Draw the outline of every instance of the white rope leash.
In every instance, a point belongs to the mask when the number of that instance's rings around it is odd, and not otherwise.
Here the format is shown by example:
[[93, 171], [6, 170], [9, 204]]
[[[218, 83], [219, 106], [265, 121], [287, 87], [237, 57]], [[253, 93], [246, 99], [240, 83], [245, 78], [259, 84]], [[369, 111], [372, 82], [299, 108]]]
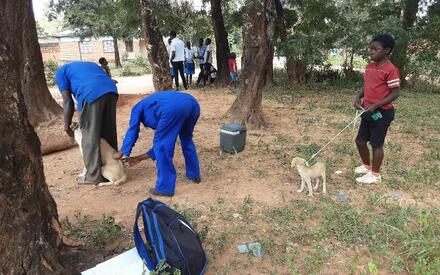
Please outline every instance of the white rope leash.
[[329, 141], [318, 151], [313, 155], [312, 156], [306, 163], [308, 163], [314, 158], [330, 144], [343, 132], [352, 124], [356, 122], [356, 121], [360, 116], [366, 112], [366, 110], [364, 109], [358, 114], [356, 114], [355, 118], [350, 122], [335, 136]]

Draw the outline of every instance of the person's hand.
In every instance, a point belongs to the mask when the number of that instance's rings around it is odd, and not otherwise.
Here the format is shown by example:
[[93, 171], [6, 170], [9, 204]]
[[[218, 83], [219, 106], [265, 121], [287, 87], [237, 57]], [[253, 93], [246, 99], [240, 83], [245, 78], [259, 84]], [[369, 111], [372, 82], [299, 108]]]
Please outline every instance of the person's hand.
[[373, 105], [369, 105], [366, 109], [366, 112], [371, 113], [375, 112], [375, 110], [379, 107], [375, 104], [371, 104]]
[[147, 159], [149, 157], [145, 154], [134, 157], [130, 157], [124, 158], [121, 160], [126, 167], [130, 167], [134, 166], [138, 164], [142, 161]]
[[64, 128], [64, 130], [69, 137], [74, 137], [74, 133], [72, 129], [71, 130], [70, 126], [68, 126]]
[[115, 159], [119, 159], [118, 160], [122, 158], [123, 156], [122, 152], [118, 151], [114, 153], [113, 153], [112, 157]]
[[357, 96], [354, 101], [354, 108], [359, 109], [357, 110], [361, 110], [363, 109], [362, 104], [362, 100], [361, 98]]

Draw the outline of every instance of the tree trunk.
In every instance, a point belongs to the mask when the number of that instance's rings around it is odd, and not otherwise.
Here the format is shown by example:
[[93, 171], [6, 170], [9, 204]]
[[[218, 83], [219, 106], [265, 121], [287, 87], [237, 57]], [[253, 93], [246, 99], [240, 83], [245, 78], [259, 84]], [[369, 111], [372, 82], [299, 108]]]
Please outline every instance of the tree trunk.
[[113, 37], [114, 50], [115, 58], [115, 64], [116, 68], [121, 68], [122, 66], [120, 58], [119, 48], [118, 45], [118, 41], [116, 37]]
[[302, 61], [300, 60], [295, 59], [291, 58], [288, 58], [286, 64], [289, 82], [294, 85], [304, 85], [306, 82], [306, 67]]
[[[21, 68], [24, 72], [23, 86], [24, 85], [23, 93], [28, 113], [28, 118], [31, 125], [35, 126], [41, 122], [50, 120], [62, 114], [62, 108], [58, 105], [49, 92], [45, 78], [43, 62], [37, 36], [37, 32], [33, 12], [27, 12], [21, 15], [20, 22], [27, 27], [23, 29], [21, 34], [27, 39], [22, 44], [23, 57], [25, 61], [23, 66]], [[7, 19], [2, 17], [2, 21]], [[2, 12], [8, 12], [6, 9]], [[3, 2], [10, 2], [8, 1], [0, 1]]]
[[32, 2], [28, 0], [0, 0], [0, 16], [1, 20], [0, 29], [0, 78], [3, 82], [0, 86], [0, 223], [0, 274], [70, 274], [59, 263], [59, 249], [62, 243], [59, 234], [61, 230], [58, 218], [56, 205], [45, 182], [38, 138], [28, 120], [24, 96], [36, 92], [30, 90], [35, 88], [27, 81], [44, 79], [43, 72], [31, 66], [39, 62], [28, 63], [38, 47], [32, 8]]
[[216, 46], [217, 71], [217, 79], [216, 81], [218, 86], [226, 86], [230, 80], [230, 76], [228, 66], [229, 45], [228, 40], [228, 35], [226, 31], [223, 18], [221, 4], [222, 0], [211, 0], [211, 16], [213, 28], [215, 36]]
[[[274, 76], [273, 62], [274, 56], [274, 44], [272, 40], [271, 41], [269, 47], [269, 57], [266, 69], [265, 75], [265, 86], [271, 87], [275, 85]], [[271, 33], [275, 33], [274, 32], [275, 27], [273, 23], [272, 25], [273, 31], [272, 29]]]
[[[280, 33], [280, 39], [282, 43], [282, 44], [286, 45], [288, 43], [287, 38], [287, 29], [284, 16], [284, 12], [281, 1], [279, 0], [273, 0], [275, 1], [275, 5], [277, 17]], [[297, 76], [296, 78], [297, 73], [296, 66], [297, 61], [294, 58], [290, 56], [286, 56], [286, 68], [288, 79], [291, 84], [298, 84], [302, 81], [302, 77], [299, 82]], [[303, 77], [305, 80], [305, 70], [304, 73], [304, 77]]]
[[[394, 65], [395, 65], [399, 68], [401, 77], [401, 83], [404, 84], [406, 76], [406, 66], [408, 62], [408, 58], [407, 56], [409, 41], [410, 37], [404, 36], [396, 41], [396, 46], [394, 50], [391, 58]], [[420, 0], [405, 0], [403, 4], [403, 14], [402, 25], [404, 30], [408, 32], [413, 26], [416, 19], [416, 15], [418, 11], [418, 8]]]
[[159, 91], [172, 89], [172, 80], [170, 74], [170, 63], [167, 51], [160, 32], [158, 21], [155, 15], [156, 4], [154, 0], [140, 0], [141, 6], [141, 10], [142, 22], [148, 56], [152, 69], [154, 87], [156, 91]]
[[245, 20], [245, 31], [243, 56], [242, 89], [228, 112], [231, 116], [232, 120], [236, 122], [248, 124], [249, 128], [260, 128], [266, 126], [262, 113], [262, 94], [265, 78], [266, 66], [268, 62], [270, 53], [269, 44], [274, 35], [270, 31], [269, 27], [275, 15], [275, 9], [273, 0], [256, 1], [252, 0], [245, 0], [246, 11]]

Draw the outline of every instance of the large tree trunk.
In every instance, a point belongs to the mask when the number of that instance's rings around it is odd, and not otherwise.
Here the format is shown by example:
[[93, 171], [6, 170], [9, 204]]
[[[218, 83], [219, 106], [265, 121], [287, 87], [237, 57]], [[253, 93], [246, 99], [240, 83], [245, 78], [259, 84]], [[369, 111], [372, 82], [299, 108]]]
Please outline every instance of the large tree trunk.
[[242, 90], [228, 112], [231, 116], [233, 121], [247, 124], [251, 128], [260, 128], [266, 126], [262, 113], [262, 94], [265, 78], [266, 67], [270, 53], [270, 41], [273, 37], [269, 27], [275, 15], [274, 0], [257, 1], [253, 0], [245, 0], [245, 7], [246, 5], [244, 48], [243, 53]]
[[56, 206], [45, 182], [38, 138], [28, 120], [26, 108], [24, 101], [24, 94], [30, 95], [32, 87], [28, 82], [35, 77], [39, 79], [45, 79], [42, 70], [38, 76], [33, 67], [24, 69], [29, 66], [30, 57], [38, 47], [36, 40], [35, 24], [32, 13], [32, 2], [28, 0], [0, 0], [0, 78], [3, 82], [0, 86], [0, 222], [0, 274], [70, 274], [59, 263], [59, 249], [62, 243], [59, 235], [60, 229]]
[[272, 42], [269, 48], [269, 57], [267, 65], [265, 75], [266, 73], [265, 82], [265, 86], [266, 86], [270, 87], [275, 85], [274, 76], [273, 64], [274, 54], [274, 46]]
[[114, 50], [115, 58], [115, 64], [116, 68], [121, 68], [122, 66], [120, 58], [119, 48], [118, 45], [118, 41], [116, 37], [113, 37]]
[[155, 15], [156, 4], [154, 0], [140, 0], [141, 6], [141, 12], [142, 22], [148, 56], [152, 69], [154, 87], [156, 91], [167, 90], [172, 89], [172, 80], [170, 74], [170, 64], [168, 54], [159, 29], [158, 21]]
[[[26, 38], [22, 45], [23, 57], [25, 61], [23, 66], [21, 69], [25, 71], [25, 77], [23, 81], [24, 88], [23, 93], [28, 113], [28, 118], [31, 125], [35, 126], [41, 122], [50, 120], [62, 114], [62, 108], [58, 105], [49, 92], [46, 81], [44, 71], [44, 67], [40, 49], [38, 42], [37, 33], [33, 12], [27, 12], [29, 13], [21, 14], [20, 23], [26, 26], [26, 27], [20, 35]], [[8, 11], [2, 7], [3, 13]], [[6, 18], [2, 18], [2, 20], [6, 20]], [[8, 1], [0, 1], [3, 2], [10, 2]]]
[[[396, 46], [393, 53], [391, 58], [393, 63], [399, 68], [401, 76], [401, 83], [404, 84], [406, 76], [406, 66], [408, 62], [408, 56], [407, 56], [409, 41], [410, 38], [408, 36], [404, 36], [396, 41]], [[418, 8], [420, 0], [404, 0], [403, 3], [403, 14], [402, 25], [404, 30], [408, 32], [413, 26], [416, 19], [416, 15], [418, 11]]]
[[222, 12], [221, 4], [222, 0], [211, 0], [211, 16], [214, 33], [215, 34], [216, 48], [217, 70], [218, 70], [217, 77], [216, 81], [218, 86], [226, 86], [229, 82], [230, 78], [228, 66], [228, 57], [230, 49], [229, 50], [228, 35], [224, 23]]
[[[23, 72], [24, 77], [22, 80], [23, 89], [22, 90], [28, 115], [28, 119], [31, 125], [38, 128], [37, 132], [40, 138], [42, 144], [43, 154], [70, 148], [75, 145], [74, 141], [65, 134], [63, 130], [63, 124], [56, 123], [62, 115], [62, 109], [53, 98], [48, 89], [44, 72], [44, 67], [41, 52], [38, 41], [36, 27], [33, 12], [27, 12], [21, 15], [20, 21], [26, 28], [21, 29], [22, 33], [18, 33], [15, 35], [21, 35], [27, 39], [22, 42], [22, 49], [24, 61], [24, 65], [20, 68]], [[44, 133], [48, 131], [55, 135], [50, 136]], [[45, 126], [50, 125], [50, 130]], [[3, 12], [8, 12], [5, 8]]]

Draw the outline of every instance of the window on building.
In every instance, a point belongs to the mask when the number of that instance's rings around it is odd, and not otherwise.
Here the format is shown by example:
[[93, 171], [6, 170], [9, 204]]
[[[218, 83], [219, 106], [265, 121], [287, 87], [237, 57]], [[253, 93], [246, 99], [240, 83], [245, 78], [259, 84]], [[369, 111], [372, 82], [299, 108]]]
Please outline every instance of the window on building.
[[113, 40], [107, 40], [103, 41], [103, 48], [105, 53], [110, 53], [114, 52], [114, 47]]
[[79, 46], [80, 48], [81, 53], [92, 53], [92, 45], [91, 41], [82, 41]]
[[126, 52], [133, 52], [133, 40], [126, 40], [125, 43]]

